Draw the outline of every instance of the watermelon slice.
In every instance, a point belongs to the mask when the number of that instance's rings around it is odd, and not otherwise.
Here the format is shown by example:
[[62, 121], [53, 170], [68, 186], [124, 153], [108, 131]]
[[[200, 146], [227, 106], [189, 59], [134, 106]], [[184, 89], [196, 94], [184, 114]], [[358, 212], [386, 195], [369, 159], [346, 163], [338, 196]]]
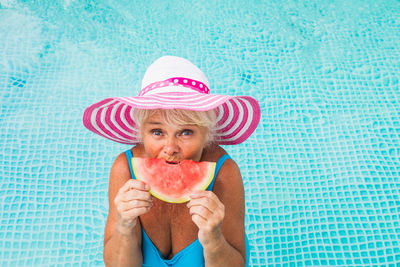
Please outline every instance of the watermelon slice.
[[215, 171], [216, 163], [214, 162], [198, 162], [190, 160], [184, 160], [176, 164], [167, 163], [164, 159], [146, 158], [142, 158], [132, 157], [132, 166], [136, 179], [141, 180], [149, 184], [150, 188], [150, 193], [154, 196], [164, 201], [171, 203], [182, 203], [190, 200], [189, 195], [196, 190], [205, 190], [213, 179]]

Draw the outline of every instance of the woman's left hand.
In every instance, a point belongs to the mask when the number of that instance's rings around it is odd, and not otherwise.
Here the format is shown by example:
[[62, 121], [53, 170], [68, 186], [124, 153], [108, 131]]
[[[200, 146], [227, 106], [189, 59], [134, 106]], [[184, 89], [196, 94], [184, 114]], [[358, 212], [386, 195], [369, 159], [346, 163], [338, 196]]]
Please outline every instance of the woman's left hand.
[[225, 216], [225, 207], [216, 195], [211, 191], [197, 191], [191, 195], [190, 194], [191, 200], [187, 203], [192, 220], [197, 226], [199, 229], [198, 236], [200, 243], [204, 246], [211, 244], [214, 242], [218, 242], [222, 234], [221, 229], [222, 222]]

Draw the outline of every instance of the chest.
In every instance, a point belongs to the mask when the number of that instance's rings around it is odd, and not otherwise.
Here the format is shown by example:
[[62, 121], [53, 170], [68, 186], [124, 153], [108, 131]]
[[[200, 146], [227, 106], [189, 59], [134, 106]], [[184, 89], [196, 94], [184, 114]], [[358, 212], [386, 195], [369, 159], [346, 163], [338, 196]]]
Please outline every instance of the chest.
[[173, 204], [164, 202], [155, 198], [153, 201], [153, 206], [149, 212], [141, 216], [140, 217], [141, 225], [144, 230], [154, 245], [166, 259], [170, 259], [180, 251], [192, 243], [197, 239], [198, 229], [196, 225], [192, 222], [189, 210], [186, 205], [188, 203]]

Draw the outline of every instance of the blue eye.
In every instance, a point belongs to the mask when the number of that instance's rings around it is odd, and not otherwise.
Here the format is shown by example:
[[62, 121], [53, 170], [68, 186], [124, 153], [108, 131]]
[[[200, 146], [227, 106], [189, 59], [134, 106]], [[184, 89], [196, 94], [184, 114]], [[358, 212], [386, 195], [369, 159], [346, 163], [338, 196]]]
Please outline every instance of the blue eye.
[[162, 135], [162, 131], [159, 129], [153, 129], [152, 128], [151, 133], [156, 136], [161, 136]]
[[181, 133], [181, 135], [185, 136], [190, 135], [194, 134], [193, 133], [193, 131], [191, 130], [185, 129], [187, 130], [183, 130]]

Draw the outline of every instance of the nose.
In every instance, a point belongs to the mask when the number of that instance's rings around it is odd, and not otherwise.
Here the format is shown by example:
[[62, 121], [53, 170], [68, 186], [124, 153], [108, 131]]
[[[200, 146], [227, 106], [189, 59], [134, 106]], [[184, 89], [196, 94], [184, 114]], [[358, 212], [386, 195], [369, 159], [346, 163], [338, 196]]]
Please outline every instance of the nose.
[[178, 147], [176, 138], [175, 136], [171, 136], [167, 138], [166, 139], [165, 144], [163, 150], [163, 151], [166, 155], [171, 156], [178, 152], [179, 151], [179, 147]]

